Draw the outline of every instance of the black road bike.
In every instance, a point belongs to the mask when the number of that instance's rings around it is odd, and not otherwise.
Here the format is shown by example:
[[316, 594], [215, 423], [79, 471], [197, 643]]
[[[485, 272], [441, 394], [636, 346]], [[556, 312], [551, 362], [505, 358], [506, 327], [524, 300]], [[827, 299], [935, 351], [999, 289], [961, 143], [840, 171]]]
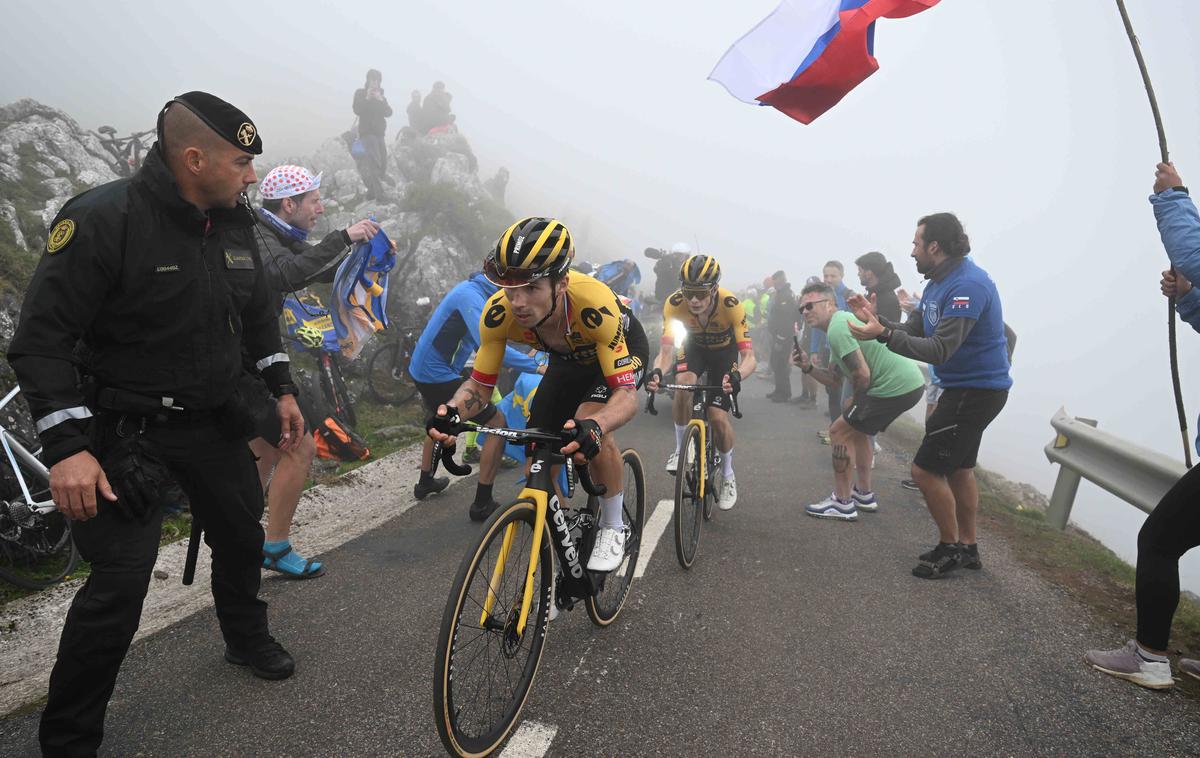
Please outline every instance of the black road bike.
[[[571, 440], [560, 432], [463, 426], [499, 436], [518, 444], [533, 443], [528, 482], [515, 501], [495, 511], [462, 560], [445, 607], [437, 646], [434, 679], [434, 713], [441, 741], [452, 756], [482, 756], [490, 754], [507, 738], [518, 719], [537, 673], [553, 608], [567, 611], [583, 600], [592, 623], [601, 627], [614, 623], [629, 593], [640, 551], [644, 518], [645, 480], [641, 458], [633, 449], [623, 451], [625, 554], [617, 570], [605, 573], [586, 570], [600, 514], [598, 499], [606, 489], [590, 480], [586, 467], [576, 468], [557, 451]], [[576, 475], [589, 497], [578, 509], [559, 503], [551, 467], [566, 464], [568, 498], [573, 494]], [[437, 444], [434, 460], [446, 458]]]
[[[409, 401], [416, 395], [417, 389], [414, 381], [409, 373], [409, 366], [424, 325], [415, 325], [399, 328], [399, 339], [381, 344], [367, 362], [367, 383], [369, 392], [378, 402], [390, 405], [401, 405]], [[427, 323], [430, 301], [429, 297], [421, 297], [415, 302], [419, 309], [418, 321], [422, 324]]]
[[[674, 526], [676, 553], [679, 564], [685, 569], [690, 569], [695, 560], [703, 522], [711, 519], [715, 502], [721, 485], [721, 457], [716, 448], [708, 415], [711, 400], [717, 392], [724, 394], [721, 385], [663, 384], [660, 388], [693, 393], [692, 413], [679, 452], [675, 483]], [[742, 418], [736, 394], [728, 395], [732, 414], [736, 418]], [[654, 405], [654, 393], [648, 393], [646, 409], [651, 415], [658, 415]]]
[[118, 175], [122, 177], [131, 177], [142, 165], [144, 158], [156, 136], [156, 132], [152, 130], [132, 133], [129, 137], [121, 138], [116, 136], [116, 130], [110, 126], [102, 126], [98, 129], [101, 146], [109, 153], [113, 160], [110, 164]]

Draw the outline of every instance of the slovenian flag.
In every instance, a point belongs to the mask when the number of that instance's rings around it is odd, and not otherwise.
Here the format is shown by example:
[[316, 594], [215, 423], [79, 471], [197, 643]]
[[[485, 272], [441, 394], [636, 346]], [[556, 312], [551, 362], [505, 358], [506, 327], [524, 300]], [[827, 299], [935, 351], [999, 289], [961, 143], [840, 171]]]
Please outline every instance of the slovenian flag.
[[902, 18], [916, 14], [937, 4], [940, 0], [784, 0], [774, 12], [731, 46], [708, 77], [721, 84], [735, 97], [747, 103], [768, 105], [807, 125], [840, 101], [845, 95], [879, 68], [873, 49], [875, 21], [879, 18]]

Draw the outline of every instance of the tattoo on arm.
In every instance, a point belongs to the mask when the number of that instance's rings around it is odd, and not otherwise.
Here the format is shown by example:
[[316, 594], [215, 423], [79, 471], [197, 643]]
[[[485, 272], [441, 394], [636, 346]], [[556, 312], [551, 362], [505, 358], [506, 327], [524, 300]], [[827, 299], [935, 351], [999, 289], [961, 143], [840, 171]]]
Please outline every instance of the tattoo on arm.
[[[866, 365], [864, 357], [860, 351], [856, 350], [846, 355], [843, 360], [849, 372], [851, 381], [856, 391], [866, 391], [870, 385], [870, 378], [869, 367]], [[866, 373], [865, 382], [861, 377], [862, 373]]]
[[464, 391], [467, 397], [464, 403], [464, 409], [468, 418], [473, 416], [479, 411], [483, 409], [486, 403], [479, 392], [472, 388], [465, 388]]
[[847, 447], [842, 444], [833, 445], [832, 456], [833, 467], [836, 473], [842, 473], [849, 469], [851, 462]]

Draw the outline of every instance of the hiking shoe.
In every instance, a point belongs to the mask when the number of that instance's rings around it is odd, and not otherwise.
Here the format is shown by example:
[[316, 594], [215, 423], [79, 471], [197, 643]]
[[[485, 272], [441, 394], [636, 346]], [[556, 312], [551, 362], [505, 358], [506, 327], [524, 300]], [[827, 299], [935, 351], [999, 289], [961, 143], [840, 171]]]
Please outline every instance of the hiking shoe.
[[619, 566], [624, 555], [624, 548], [628, 530], [600, 527], [587, 566], [587, 570], [599, 572], [609, 572], [614, 570]]
[[495, 500], [489, 498], [489, 500], [483, 502], [477, 501], [473, 502], [469, 510], [469, 516], [472, 521], [484, 521], [492, 514], [499, 505]]
[[227, 644], [224, 654], [225, 660], [230, 664], [249, 667], [252, 673], [259, 678], [270, 680], [280, 680], [288, 678], [294, 673], [295, 663], [291, 655], [274, 638], [268, 637], [267, 641], [246, 649], [239, 649]]
[[806, 506], [805, 512], [812, 517], [849, 521], [855, 521], [858, 517], [854, 499], [844, 502], [837, 499], [835, 495], [831, 495], [819, 503]]
[[1139, 653], [1136, 641], [1130, 639], [1124, 647], [1113, 650], [1088, 650], [1083, 659], [1095, 669], [1110, 675], [1127, 680], [1146, 688], [1155, 689], [1170, 689], [1174, 684], [1169, 662], [1148, 661]]
[[462, 459], [462, 463], [476, 463], [480, 462], [481, 454], [479, 446], [475, 445], [466, 447], [463, 452]]
[[722, 481], [717, 498], [717, 503], [719, 508], [724, 511], [732, 510], [737, 500], [737, 493], [736, 482], [734, 478], [730, 478]]
[[957, 543], [939, 543], [935, 548], [919, 556], [920, 563], [912, 569], [912, 574], [918, 578], [935, 579], [942, 578], [946, 573], [960, 567], [960, 551]]
[[666, 472], [672, 475], [677, 474], [678, 464], [678, 456], [679, 458], [678, 450], [670, 454], [667, 460], [665, 468]]
[[905, 479], [900, 482], [901, 487], [908, 490], [915, 491], [919, 492], [920, 490], [918, 485], [915, 480], [911, 479]]
[[429, 495], [437, 493], [447, 488], [450, 482], [449, 477], [437, 477], [430, 479], [420, 479], [414, 486], [414, 497], [419, 500], [423, 499]]
[[965, 545], [959, 542], [960, 556], [960, 563], [963, 568], [974, 570], [980, 570], [982, 566], [978, 551], [978, 544]]
[[874, 492], [867, 492], [865, 493], [858, 491], [856, 487], [852, 488], [851, 498], [857, 509], [867, 512], [875, 512], [878, 508], [878, 502]]
[[1180, 658], [1178, 665], [1179, 671], [1196, 679], [1200, 679], [1200, 661], [1188, 658]]

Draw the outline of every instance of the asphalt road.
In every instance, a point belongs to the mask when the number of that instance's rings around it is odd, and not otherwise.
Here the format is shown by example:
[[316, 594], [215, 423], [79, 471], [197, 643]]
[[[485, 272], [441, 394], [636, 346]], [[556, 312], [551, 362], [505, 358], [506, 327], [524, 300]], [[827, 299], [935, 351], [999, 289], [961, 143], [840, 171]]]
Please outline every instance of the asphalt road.
[[[1094, 625], [1085, 609], [1014, 561], [1005, 545], [985, 534], [981, 537], [982, 572], [960, 571], [936, 583], [911, 577], [915, 557], [937, 539], [919, 496], [898, 487], [908, 463], [886, 449], [875, 473], [881, 508], [852, 524], [806, 518], [802, 507], [827, 495], [831, 485], [829, 451], [814, 435], [824, 419], [818, 411], [767, 403], [763, 382], [747, 382], [735, 459], [741, 500], [706, 524], [696, 565], [689, 573], [677, 566], [669, 525], [616, 624], [595, 629], [581, 607], [551, 623], [545, 655], [520, 728], [503, 755], [607, 756], [676, 755], [885, 755], [889, 756], [1194, 755], [1200, 753], [1200, 709], [1179, 693], [1150, 692], [1094, 672], [1080, 661], [1086, 647], [1121, 645], [1119, 632]], [[297, 675], [281, 683], [265, 682], [223, 662], [216, 619], [208, 609], [133, 645], [109, 708], [103, 756], [419, 756], [443, 754], [431, 714], [433, 653], [443, 605], [462, 554], [479, 527], [465, 516], [474, 486], [468, 481], [323, 556], [330, 571], [312, 582], [264, 581], [275, 633], [298, 659]], [[647, 519], [673, 490], [661, 467], [673, 439], [667, 413], [655, 418], [642, 415], [618, 438], [642, 451], [648, 467]], [[37, 755], [35, 713], [0, 721], [5, 755]], [[514, 493], [508, 477], [496, 491]]]

